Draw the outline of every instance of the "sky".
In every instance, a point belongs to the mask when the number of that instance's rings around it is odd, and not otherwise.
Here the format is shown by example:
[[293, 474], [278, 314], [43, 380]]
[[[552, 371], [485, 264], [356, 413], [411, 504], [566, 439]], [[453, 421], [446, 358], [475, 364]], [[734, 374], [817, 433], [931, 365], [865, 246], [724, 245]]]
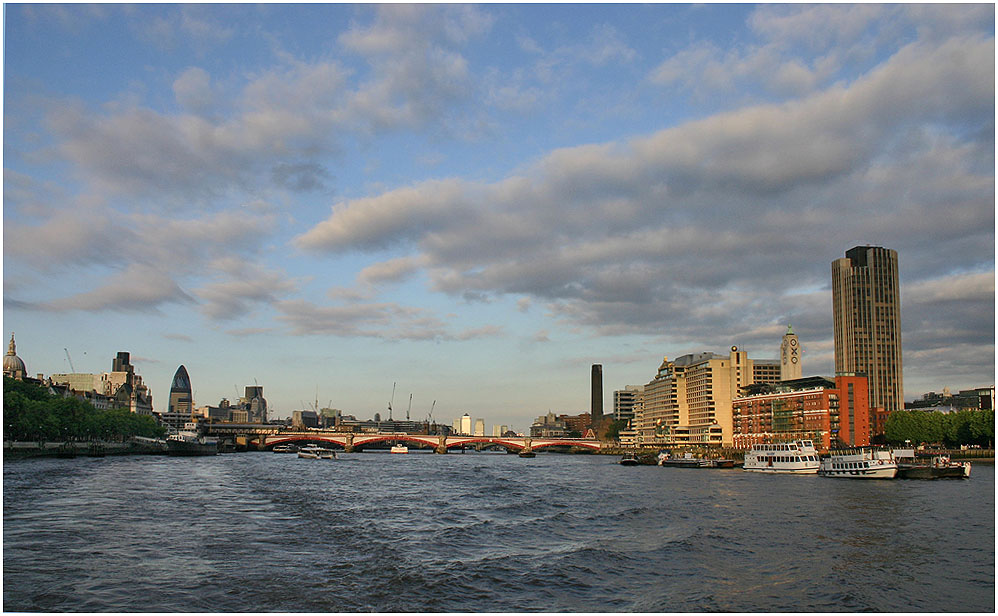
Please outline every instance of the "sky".
[[775, 359], [788, 324], [801, 339], [804, 375], [833, 375], [831, 262], [856, 245], [880, 245], [899, 252], [905, 397], [995, 384], [995, 57], [993, 4], [788, 5], [670, 4], [223, 5], [5, 4], [4, 36], [3, 332], [13, 334], [29, 373], [105, 372], [118, 351], [128, 351], [158, 410], [166, 410], [173, 373], [185, 364], [198, 406], [236, 399], [247, 385], [262, 384], [273, 417], [327, 405], [366, 420], [388, 409], [449, 424], [464, 413], [523, 431], [539, 415], [589, 412], [591, 364], [603, 364], [605, 410], [612, 411], [612, 390], [650, 382], [663, 358], [740, 347], [752, 358]]

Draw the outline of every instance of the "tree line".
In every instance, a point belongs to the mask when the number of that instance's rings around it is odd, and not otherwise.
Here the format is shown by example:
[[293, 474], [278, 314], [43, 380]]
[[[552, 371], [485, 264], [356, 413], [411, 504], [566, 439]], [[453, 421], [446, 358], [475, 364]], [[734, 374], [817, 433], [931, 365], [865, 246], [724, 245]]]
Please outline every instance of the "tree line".
[[895, 445], [903, 444], [909, 440], [914, 446], [923, 443], [941, 443], [950, 448], [958, 447], [962, 445], [977, 445], [990, 448], [994, 441], [994, 409], [988, 410], [966, 410], [952, 413], [932, 412], [913, 410], [891, 412], [885, 426], [885, 435], [888, 442]]
[[118, 440], [136, 436], [156, 438], [165, 435], [166, 429], [158, 424], [152, 416], [134, 414], [128, 409], [97, 410], [89, 403], [74, 397], [65, 398], [51, 393], [45, 387], [4, 377], [3, 390], [3, 405], [4, 439], [18, 441]]

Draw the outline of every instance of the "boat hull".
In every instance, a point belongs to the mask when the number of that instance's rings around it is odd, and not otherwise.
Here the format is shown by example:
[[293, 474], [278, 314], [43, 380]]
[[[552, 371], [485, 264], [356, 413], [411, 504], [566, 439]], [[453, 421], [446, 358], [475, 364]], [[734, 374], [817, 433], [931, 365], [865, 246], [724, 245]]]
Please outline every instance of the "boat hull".
[[928, 465], [900, 465], [898, 471], [898, 477], [906, 479], [939, 479], [943, 478], [958, 479], [969, 478], [970, 474], [970, 469], [969, 465], [939, 467]]
[[217, 455], [218, 451], [217, 443], [184, 442], [167, 440], [167, 453], [171, 456], [210, 456]]

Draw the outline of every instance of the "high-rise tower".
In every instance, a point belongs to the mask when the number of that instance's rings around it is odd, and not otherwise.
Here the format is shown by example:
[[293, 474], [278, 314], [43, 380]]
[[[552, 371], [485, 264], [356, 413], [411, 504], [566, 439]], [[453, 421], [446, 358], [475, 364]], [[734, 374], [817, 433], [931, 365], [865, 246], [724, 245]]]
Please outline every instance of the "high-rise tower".
[[602, 364], [592, 364], [591, 391], [591, 424], [595, 429], [599, 426], [603, 418], [603, 395]]
[[174, 413], [178, 413], [191, 414], [193, 409], [192, 390], [189, 376], [185, 366], [181, 365], [177, 370], [173, 379], [170, 392], [169, 407], [169, 412]]
[[[898, 258], [895, 250], [872, 246], [858, 246], [847, 251], [845, 256], [832, 262], [832, 290], [835, 367], [837, 374], [866, 374], [869, 384], [869, 402], [871, 409], [878, 408], [888, 412], [903, 409], [903, 397]], [[875, 432], [883, 426], [871, 426], [871, 432]]]
[[783, 381], [802, 378], [801, 349], [799, 344], [799, 340], [797, 335], [793, 333], [792, 326], [788, 326], [787, 332], [783, 337], [781, 345], [780, 360], [780, 379]]

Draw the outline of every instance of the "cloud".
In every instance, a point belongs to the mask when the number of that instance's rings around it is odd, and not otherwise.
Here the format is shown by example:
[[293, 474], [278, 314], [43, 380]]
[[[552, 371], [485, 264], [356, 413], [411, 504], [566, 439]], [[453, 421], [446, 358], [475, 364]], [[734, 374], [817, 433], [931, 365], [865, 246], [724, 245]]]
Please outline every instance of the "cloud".
[[363, 269], [357, 276], [359, 282], [367, 284], [376, 284], [388, 282], [400, 282], [414, 275], [423, 265], [418, 258], [403, 257], [384, 262], [376, 263]]
[[[890, 246], [918, 261], [918, 277], [941, 276], [963, 261], [936, 251], [937, 261], [924, 260], [922, 246], [946, 239], [959, 239], [964, 253], [990, 255], [993, 251], [993, 161], [994, 39], [971, 34], [933, 44], [913, 43], [850, 84], [838, 84], [792, 102], [757, 105], [697, 120], [626, 141], [557, 149], [517, 174], [492, 183], [455, 179], [427, 181], [335, 205], [329, 217], [294, 240], [299, 248], [321, 254], [406, 246], [425, 267], [432, 288], [458, 297], [486, 299], [509, 294], [543, 300], [556, 319], [602, 334], [661, 334], [688, 341], [764, 340], [786, 318], [810, 326], [818, 337], [831, 335], [825, 320], [829, 263], [853, 245], [868, 243]], [[799, 293], [798, 288], [826, 288], [812, 296]]]
[[357, 337], [396, 341], [465, 341], [498, 336], [505, 330], [500, 326], [487, 325], [455, 332], [444, 322], [425, 309], [400, 305], [392, 302], [356, 303], [345, 305], [322, 306], [303, 300], [298, 299], [277, 302], [276, 306], [281, 314], [276, 318], [289, 326], [293, 335], [320, 335], [342, 337]]
[[256, 304], [271, 305], [277, 301], [279, 296], [297, 290], [297, 283], [282, 272], [271, 270], [234, 258], [226, 257], [209, 264], [208, 271], [217, 272], [216, 276], [224, 280], [207, 284], [193, 290], [193, 294], [201, 301], [200, 310], [212, 320], [232, 320], [248, 314]]
[[123, 271], [114, 275], [104, 284], [90, 291], [49, 302], [39, 303], [35, 307], [42, 310], [58, 312], [79, 311], [99, 312], [108, 310], [122, 312], [146, 312], [159, 313], [162, 306], [166, 304], [176, 304], [195, 303], [194, 299], [180, 288], [167, 273], [152, 267], [140, 265], [130, 265]]

